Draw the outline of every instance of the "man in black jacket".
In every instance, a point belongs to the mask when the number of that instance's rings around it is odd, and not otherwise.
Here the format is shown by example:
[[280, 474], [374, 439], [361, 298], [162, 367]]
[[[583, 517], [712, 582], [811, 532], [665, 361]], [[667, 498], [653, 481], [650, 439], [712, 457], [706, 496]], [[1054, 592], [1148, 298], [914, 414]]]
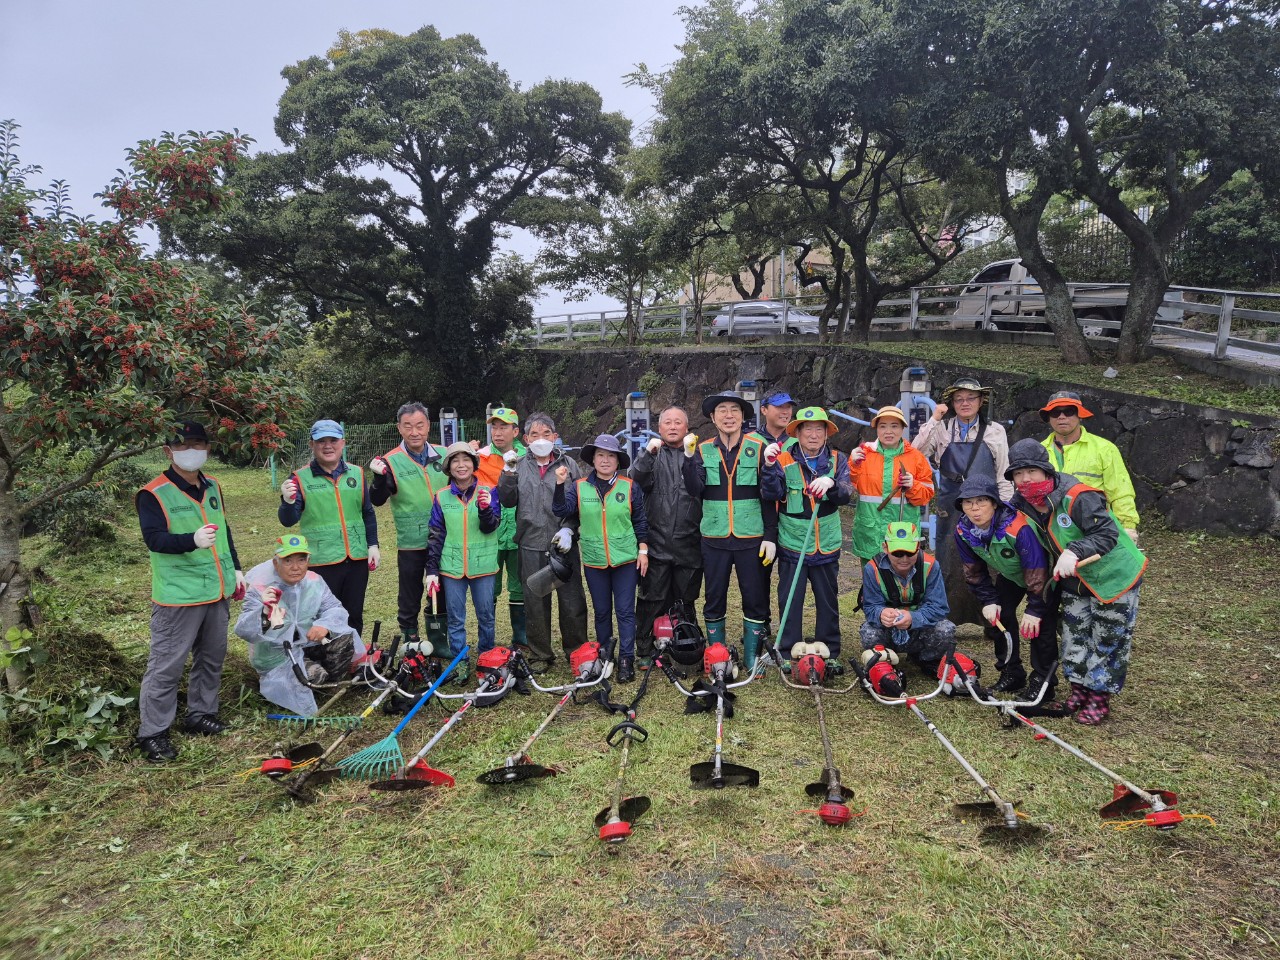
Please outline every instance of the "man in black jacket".
[[644, 493], [649, 524], [649, 570], [640, 582], [637, 622], [637, 653], [643, 669], [653, 657], [653, 621], [666, 613], [677, 601], [685, 603], [688, 616], [694, 617], [695, 604], [701, 592], [703, 571], [699, 525], [702, 513], [702, 500], [689, 495], [683, 480], [683, 440], [689, 429], [688, 413], [680, 406], [671, 406], [661, 412], [658, 422], [659, 437], [651, 439], [640, 452], [629, 473]]

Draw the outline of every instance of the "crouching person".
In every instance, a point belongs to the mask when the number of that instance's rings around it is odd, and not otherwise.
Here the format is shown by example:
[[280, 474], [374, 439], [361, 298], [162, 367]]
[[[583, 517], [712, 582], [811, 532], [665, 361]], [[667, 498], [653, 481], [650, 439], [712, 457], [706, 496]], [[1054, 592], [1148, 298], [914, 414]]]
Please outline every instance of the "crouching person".
[[[309, 545], [304, 536], [292, 534], [277, 538], [273, 558], [254, 567], [247, 576], [249, 587], [241, 614], [235, 625], [235, 634], [249, 642], [250, 662], [259, 674], [261, 696], [297, 716], [313, 716], [318, 710], [313, 692], [301, 683], [294, 672], [294, 664], [301, 666], [311, 683], [347, 681], [355, 663], [365, 655], [364, 645], [348, 620], [348, 613], [320, 575], [309, 569]], [[283, 646], [288, 640], [292, 653]]]
[[[922, 548], [919, 528], [913, 523], [894, 521], [888, 525], [882, 551], [866, 564], [863, 571], [863, 604], [867, 619], [860, 629], [860, 640], [863, 651], [881, 646], [907, 656], [929, 675], [935, 675], [943, 658], [954, 646], [956, 627], [948, 618], [949, 609], [941, 566]], [[952, 693], [964, 694], [963, 687], [956, 687]]]

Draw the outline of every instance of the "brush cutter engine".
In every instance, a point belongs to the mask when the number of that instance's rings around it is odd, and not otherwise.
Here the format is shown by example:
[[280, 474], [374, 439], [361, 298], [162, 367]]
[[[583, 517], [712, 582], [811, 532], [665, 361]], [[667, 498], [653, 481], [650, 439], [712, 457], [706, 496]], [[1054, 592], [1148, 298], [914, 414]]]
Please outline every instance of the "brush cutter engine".
[[479, 655], [477, 659], [477, 674], [480, 680], [488, 679], [490, 693], [485, 693], [476, 697], [475, 706], [479, 708], [492, 706], [505, 697], [508, 691], [497, 692], [505, 685], [511, 673], [513, 654], [509, 647], [497, 646]]
[[601, 646], [595, 641], [583, 644], [570, 653], [570, 664], [572, 672], [579, 682], [587, 682], [598, 677], [602, 667], [599, 655]]
[[937, 671], [937, 678], [942, 681], [942, 692], [948, 696], [967, 696], [966, 678], [976, 681], [980, 675], [980, 665], [964, 654], [955, 651], [940, 662]]
[[703, 668], [706, 675], [714, 680], [719, 679], [730, 681], [737, 679], [739, 666], [736, 654], [723, 644], [717, 642], [706, 647], [703, 658]]
[[825, 643], [801, 641], [793, 644], [791, 651], [792, 662], [792, 673], [802, 685], [816, 684], [820, 685], [824, 682], [827, 671], [827, 660], [830, 656], [830, 649]]
[[896, 652], [883, 646], [878, 645], [870, 650], [866, 650], [862, 653], [861, 660], [869, 683], [877, 694], [887, 699], [895, 699], [904, 695], [906, 687], [905, 674], [898, 668], [899, 658]]
[[656, 645], [660, 651], [666, 651], [676, 663], [686, 667], [695, 666], [703, 661], [706, 644], [705, 638], [695, 620], [685, 616], [683, 604], [676, 604], [666, 616], [655, 619], [653, 631]]

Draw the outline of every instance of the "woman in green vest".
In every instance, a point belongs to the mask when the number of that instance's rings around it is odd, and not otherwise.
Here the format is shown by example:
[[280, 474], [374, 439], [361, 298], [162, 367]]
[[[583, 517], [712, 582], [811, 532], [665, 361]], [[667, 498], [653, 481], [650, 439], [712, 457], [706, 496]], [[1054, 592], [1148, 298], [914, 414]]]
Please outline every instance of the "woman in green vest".
[[1098, 725], [1110, 714], [1110, 699], [1122, 689], [1126, 678], [1137, 611], [1140, 583], [1148, 561], [1117, 520], [1101, 491], [1079, 482], [1075, 476], [1055, 471], [1043, 446], [1031, 438], [1017, 441], [1010, 451], [1010, 466], [1005, 475], [1016, 486], [1012, 504], [1036, 524], [1054, 565], [1052, 574], [1061, 594], [1061, 664], [1072, 691], [1064, 706], [1081, 724]]
[[648, 570], [648, 526], [642, 490], [627, 477], [620, 477], [618, 471], [630, 466], [630, 457], [615, 437], [604, 433], [581, 449], [581, 460], [594, 466], [585, 477], [568, 484], [568, 468], [558, 467], [551, 511], [563, 521], [579, 515], [579, 548], [595, 615], [596, 640], [611, 655], [614, 640], [613, 617], [616, 606], [619, 638], [618, 682], [627, 683], [635, 679], [634, 664], [636, 627], [635, 608], [638, 581]]
[[[478, 483], [475, 473], [479, 457], [466, 442], [460, 441], [447, 448], [443, 467], [452, 481], [434, 497], [429, 523], [426, 588], [429, 595], [444, 589], [451, 653], [456, 657], [466, 646], [466, 600], [469, 591], [478, 623], [478, 653], [486, 652], [495, 646], [494, 594], [498, 567], [498, 530], [501, 519], [501, 507], [492, 487]], [[463, 669], [455, 673], [455, 682], [461, 684], [468, 679], [469, 671]]]

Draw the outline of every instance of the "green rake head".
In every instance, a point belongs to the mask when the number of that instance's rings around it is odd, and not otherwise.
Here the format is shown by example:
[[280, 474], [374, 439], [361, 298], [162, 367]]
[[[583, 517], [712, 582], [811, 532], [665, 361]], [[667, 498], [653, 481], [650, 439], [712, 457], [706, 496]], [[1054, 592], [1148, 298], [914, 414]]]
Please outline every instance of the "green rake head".
[[344, 778], [364, 780], [384, 780], [405, 766], [405, 759], [394, 733], [392, 735], [341, 760], [336, 765]]
[[318, 716], [306, 717], [291, 715], [269, 714], [266, 718], [293, 729], [311, 729], [319, 727], [325, 727], [343, 730], [354, 730], [362, 724], [362, 718], [358, 716]]

